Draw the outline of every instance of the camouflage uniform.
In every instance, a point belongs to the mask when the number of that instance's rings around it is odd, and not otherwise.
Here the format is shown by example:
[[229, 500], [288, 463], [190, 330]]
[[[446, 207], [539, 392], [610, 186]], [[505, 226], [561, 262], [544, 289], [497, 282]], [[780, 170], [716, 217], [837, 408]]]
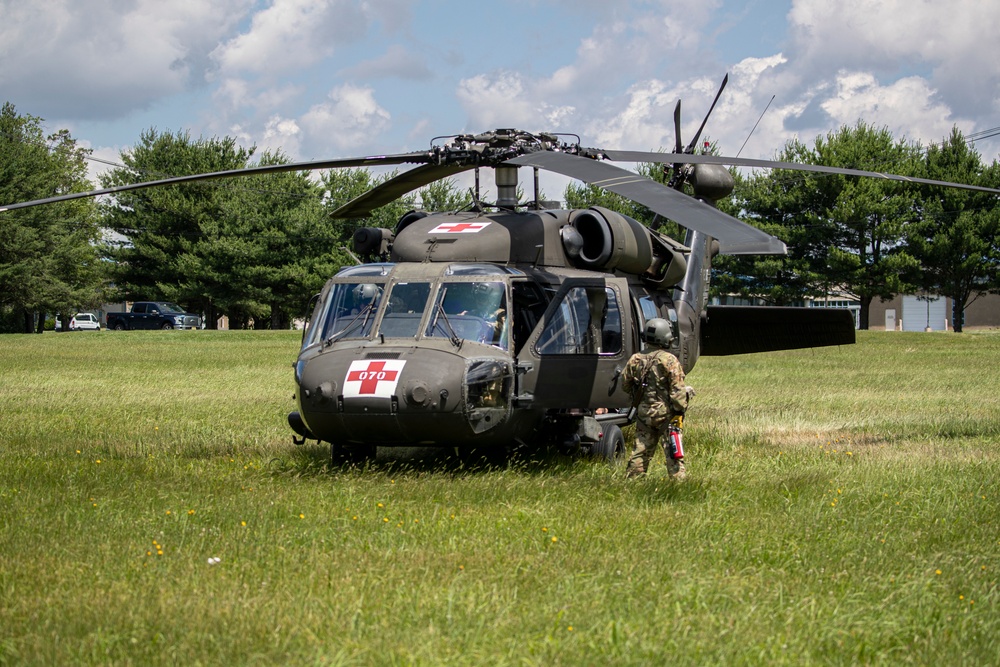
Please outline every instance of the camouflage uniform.
[[[666, 350], [655, 348], [648, 352], [634, 354], [628, 361], [624, 371], [623, 388], [638, 400], [635, 445], [628, 463], [627, 474], [631, 477], [645, 474], [660, 441], [665, 435], [671, 420], [675, 416], [684, 414], [688, 406], [689, 397], [683, 369], [677, 358]], [[671, 477], [683, 478], [685, 473], [683, 460], [674, 460], [668, 456], [666, 463]]]

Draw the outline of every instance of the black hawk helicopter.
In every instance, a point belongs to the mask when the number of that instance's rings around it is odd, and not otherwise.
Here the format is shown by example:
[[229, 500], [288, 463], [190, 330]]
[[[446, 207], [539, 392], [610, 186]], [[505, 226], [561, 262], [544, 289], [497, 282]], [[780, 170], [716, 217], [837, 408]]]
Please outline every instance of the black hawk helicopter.
[[[582, 147], [576, 135], [536, 134], [510, 129], [453, 136], [426, 151], [286, 164], [176, 177], [4, 206], [1, 211], [77, 198], [180, 183], [284, 171], [417, 164], [334, 211], [333, 218], [359, 218], [413, 190], [472, 169], [477, 173], [473, 204], [466, 210], [446, 213], [408, 212], [392, 230], [362, 227], [353, 235], [354, 251], [367, 261], [340, 270], [315, 298], [294, 371], [296, 409], [287, 416], [297, 445], [310, 439], [330, 443], [333, 451], [355, 460], [374, 456], [377, 446], [506, 447], [556, 443], [612, 460], [624, 453], [621, 427], [634, 418], [620, 378], [629, 356], [642, 348], [641, 332], [647, 319], [664, 318], [673, 326], [673, 352], [689, 372], [701, 355], [725, 355], [854, 343], [854, 321], [848, 310], [714, 306], [707, 303], [710, 264], [716, 254], [785, 254], [784, 242], [717, 210], [715, 202], [731, 193], [734, 183], [725, 165], [790, 169], [884, 178], [998, 192], [986, 188], [849, 169], [694, 154], [708, 115], [688, 147], [681, 146], [679, 101], [674, 114], [676, 142], [674, 152], [635, 152]], [[606, 207], [566, 211], [539, 200], [538, 173], [544, 168], [632, 199], [688, 230], [683, 244]], [[667, 186], [611, 164], [615, 161], [669, 164], [674, 176]], [[498, 199], [488, 204], [479, 199], [479, 169], [493, 168]], [[518, 172], [523, 166], [534, 170], [534, 200], [518, 201]], [[693, 198], [681, 190], [685, 183], [693, 187]]]

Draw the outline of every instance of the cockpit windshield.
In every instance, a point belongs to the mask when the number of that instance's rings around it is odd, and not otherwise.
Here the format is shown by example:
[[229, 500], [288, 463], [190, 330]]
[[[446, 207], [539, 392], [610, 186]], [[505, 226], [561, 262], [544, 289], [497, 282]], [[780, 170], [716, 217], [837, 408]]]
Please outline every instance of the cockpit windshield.
[[420, 322], [426, 309], [431, 287], [429, 282], [398, 282], [391, 287], [385, 312], [379, 326], [379, 334], [386, 337], [414, 337], [418, 334]]
[[425, 335], [432, 337], [442, 337], [467, 340], [496, 346], [506, 349], [508, 342], [507, 311], [507, 298], [504, 282], [445, 282], [438, 291]]

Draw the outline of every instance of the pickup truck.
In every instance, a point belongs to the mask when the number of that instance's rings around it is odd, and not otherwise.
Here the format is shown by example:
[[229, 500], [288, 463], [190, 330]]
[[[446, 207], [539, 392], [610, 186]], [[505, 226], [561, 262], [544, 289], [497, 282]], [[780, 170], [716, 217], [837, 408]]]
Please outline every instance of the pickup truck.
[[106, 317], [106, 326], [108, 330], [173, 329], [196, 329], [201, 328], [201, 316], [194, 314], [188, 313], [176, 304], [168, 302], [135, 302], [129, 312], [108, 313]]

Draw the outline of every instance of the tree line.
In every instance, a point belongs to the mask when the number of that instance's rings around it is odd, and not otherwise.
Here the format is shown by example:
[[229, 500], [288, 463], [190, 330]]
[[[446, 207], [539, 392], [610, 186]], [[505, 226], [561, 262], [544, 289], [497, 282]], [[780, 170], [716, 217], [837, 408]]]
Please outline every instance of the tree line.
[[[322, 173], [290, 172], [217, 180], [124, 192], [98, 202], [87, 199], [0, 213], [0, 331], [42, 331], [46, 314], [68, 314], [122, 300], [168, 300], [205, 315], [210, 327], [224, 314], [233, 328], [288, 328], [328, 277], [355, 261], [346, 249], [357, 225], [392, 227], [407, 210], [455, 210], [472, 200], [447, 179], [381, 207], [366, 221], [331, 220], [329, 213], [396, 173], [375, 174], [365, 169], [344, 169]], [[714, 292], [758, 298], [778, 306], [827, 293], [834, 287], [856, 295], [862, 303], [862, 328], [866, 328], [870, 301], [917, 288], [953, 298], [955, 330], [960, 331], [964, 308], [979, 295], [999, 290], [1000, 212], [992, 195], [891, 181], [774, 170], [746, 174], [733, 170], [737, 185], [732, 198], [719, 204], [724, 210], [787, 241], [788, 257], [719, 257], [714, 270]], [[1000, 166], [986, 165], [957, 129], [943, 144], [926, 147], [893, 138], [890, 132], [861, 123], [817, 138], [811, 146], [791, 140], [776, 159], [889, 172], [1000, 188]], [[95, 188], [85, 177], [89, 151], [81, 148], [66, 130], [44, 137], [40, 118], [20, 114], [7, 102], [0, 112], [0, 203], [13, 203]], [[100, 176], [100, 188], [175, 176], [290, 162], [283, 153], [240, 147], [232, 137], [192, 139], [188, 133], [148, 130], [120, 156], [120, 164]], [[570, 184], [564, 193], [568, 207], [605, 205], [679, 237], [682, 230], [639, 205], [592, 186]], [[666, 172], [658, 165], [638, 165], [640, 173], [664, 182]]]
[[[329, 213], [395, 174], [377, 175], [363, 169], [333, 170], [318, 177], [308, 172], [289, 172], [218, 180], [124, 192], [97, 203], [87, 199], [0, 213], [0, 331], [42, 331], [46, 314], [70, 314], [108, 302], [131, 300], [167, 300], [206, 316], [207, 326], [214, 327], [219, 316], [228, 315], [231, 328], [288, 328], [329, 276], [354, 261], [347, 249], [358, 221], [331, 220]], [[95, 189], [85, 176], [89, 151], [78, 147], [66, 131], [43, 138], [40, 118], [19, 115], [8, 102], [0, 120], [0, 202], [12, 203]], [[144, 132], [134, 146], [120, 153], [120, 165], [101, 175], [99, 186], [105, 188], [176, 176], [290, 162], [282, 153], [240, 147], [232, 137], [192, 139], [187, 132], [161, 132], [151, 129]], [[443, 180], [381, 208], [363, 224], [393, 228], [400, 215], [419, 206], [431, 211], [463, 207], [470, 198]]]

